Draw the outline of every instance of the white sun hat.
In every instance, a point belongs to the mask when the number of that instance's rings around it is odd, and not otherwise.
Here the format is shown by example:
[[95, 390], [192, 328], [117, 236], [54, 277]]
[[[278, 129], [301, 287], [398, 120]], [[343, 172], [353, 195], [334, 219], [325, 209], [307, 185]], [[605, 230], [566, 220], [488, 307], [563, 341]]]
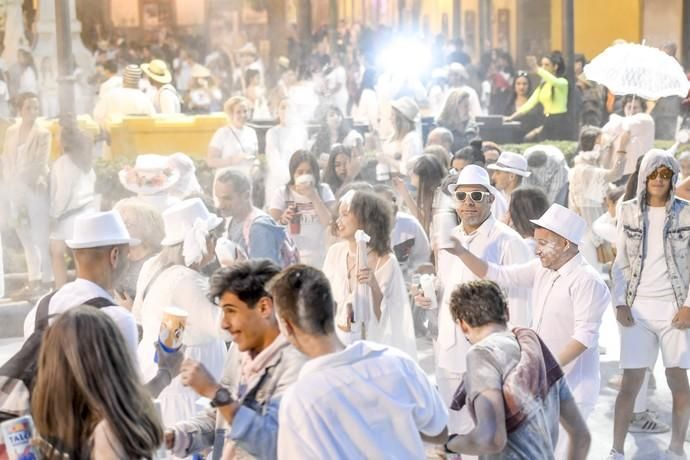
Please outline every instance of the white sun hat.
[[187, 234], [199, 221], [203, 223], [203, 227], [207, 232], [212, 230], [219, 226], [224, 220], [215, 214], [209, 212], [202, 200], [199, 198], [192, 198], [180, 202], [165, 210], [162, 214], [165, 231], [165, 237], [161, 242], [161, 246], [171, 246], [183, 242]]
[[486, 169], [502, 171], [519, 175], [523, 177], [528, 177], [532, 174], [528, 169], [528, 165], [526, 160], [522, 155], [504, 150], [500, 155], [496, 163], [488, 165]]
[[554, 203], [539, 219], [529, 220], [534, 224], [557, 234], [577, 245], [580, 245], [587, 230], [587, 225], [585, 220], [577, 214], [570, 210], [556, 203]]
[[140, 244], [139, 240], [131, 238], [122, 218], [116, 211], [109, 211], [95, 213], [83, 216], [78, 216], [75, 220], [73, 238], [66, 241], [66, 245], [72, 249], [82, 249], [103, 247], [127, 244], [132, 245]]
[[167, 190], [177, 183], [180, 178], [180, 172], [171, 165], [168, 156], [155, 154], [143, 154], [138, 156], [133, 167], [128, 166], [119, 171], [118, 177], [123, 187], [128, 190], [139, 195], [154, 195], [163, 192]]

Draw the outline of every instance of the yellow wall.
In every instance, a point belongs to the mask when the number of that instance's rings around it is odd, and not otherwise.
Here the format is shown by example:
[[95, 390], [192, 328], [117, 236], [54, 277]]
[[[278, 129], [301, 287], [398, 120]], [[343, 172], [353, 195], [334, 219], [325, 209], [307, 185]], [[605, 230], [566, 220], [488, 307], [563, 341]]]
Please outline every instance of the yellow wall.
[[422, 1], [420, 24], [423, 24], [425, 16], [428, 18], [429, 27], [432, 35], [442, 31], [442, 20], [443, 14], [446, 14], [448, 18], [448, 32], [451, 36], [453, 32], [453, 0], [438, 0], [436, 1]]
[[682, 22], [683, 0], [645, 0], [643, 7], [643, 26], [642, 37], [647, 45], [660, 47], [669, 42], [674, 42], [682, 49], [681, 45], [682, 37]]
[[[605, 49], [616, 39], [620, 38], [627, 41], [640, 42], [642, 37], [642, 0], [576, 0], [575, 5], [575, 52], [584, 54], [587, 59], [591, 59]], [[562, 0], [551, 0], [551, 48], [562, 50]], [[676, 14], [680, 16], [680, 11]]]

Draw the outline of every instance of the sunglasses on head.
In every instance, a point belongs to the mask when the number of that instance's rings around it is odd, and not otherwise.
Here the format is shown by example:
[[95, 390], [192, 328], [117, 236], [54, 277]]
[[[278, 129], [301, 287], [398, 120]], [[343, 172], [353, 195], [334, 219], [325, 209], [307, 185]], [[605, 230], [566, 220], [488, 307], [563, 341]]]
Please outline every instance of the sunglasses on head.
[[648, 180], [654, 180], [658, 177], [665, 180], [670, 180], [673, 176], [673, 171], [669, 169], [665, 168], [661, 169], [659, 169], [654, 171], [650, 174], [648, 176]]
[[469, 192], [459, 191], [455, 192], [455, 196], [456, 200], [462, 202], [466, 201], [466, 200], [469, 195], [470, 200], [475, 203], [483, 202], [486, 196], [490, 195], [490, 192], [475, 191]]

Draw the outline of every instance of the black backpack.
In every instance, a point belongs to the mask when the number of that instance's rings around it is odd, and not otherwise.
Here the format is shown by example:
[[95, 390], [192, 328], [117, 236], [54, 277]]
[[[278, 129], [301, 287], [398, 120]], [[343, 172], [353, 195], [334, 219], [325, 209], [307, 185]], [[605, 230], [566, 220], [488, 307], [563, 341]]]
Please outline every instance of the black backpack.
[[[58, 315], [49, 315], [49, 307], [50, 301], [57, 291], [55, 291], [41, 298], [37, 306], [34, 331], [23, 344], [20, 350], [5, 363], [0, 369], [0, 422], [25, 415], [30, 414], [30, 402], [34, 381], [37, 371], [37, 361], [44, 333], [48, 326], [49, 320]], [[101, 297], [97, 297], [82, 303], [99, 309], [105, 307], [115, 306], [111, 300]]]

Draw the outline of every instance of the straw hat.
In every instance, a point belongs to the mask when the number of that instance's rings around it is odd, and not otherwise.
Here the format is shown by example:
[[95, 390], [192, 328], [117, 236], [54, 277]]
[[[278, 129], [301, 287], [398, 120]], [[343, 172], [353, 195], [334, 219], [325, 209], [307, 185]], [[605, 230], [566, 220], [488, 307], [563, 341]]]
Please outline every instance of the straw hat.
[[553, 232], [577, 245], [580, 245], [587, 230], [587, 225], [584, 219], [572, 211], [556, 203], [555, 203], [538, 219], [534, 220], [530, 220], [533, 224]]
[[160, 83], [165, 84], [169, 84], [172, 80], [172, 75], [168, 69], [167, 64], [163, 61], [158, 59], [154, 59], [149, 63], [142, 64], [141, 67], [142, 71], [146, 74], [148, 78]]
[[192, 78], [207, 78], [211, 76], [211, 73], [209, 69], [201, 64], [196, 63], [192, 66], [191, 73], [192, 74], [190, 74]]
[[415, 122], [416, 118], [419, 113], [419, 108], [416, 102], [411, 98], [407, 96], [395, 100], [391, 104], [391, 106], [402, 114], [406, 118], [410, 121]]

